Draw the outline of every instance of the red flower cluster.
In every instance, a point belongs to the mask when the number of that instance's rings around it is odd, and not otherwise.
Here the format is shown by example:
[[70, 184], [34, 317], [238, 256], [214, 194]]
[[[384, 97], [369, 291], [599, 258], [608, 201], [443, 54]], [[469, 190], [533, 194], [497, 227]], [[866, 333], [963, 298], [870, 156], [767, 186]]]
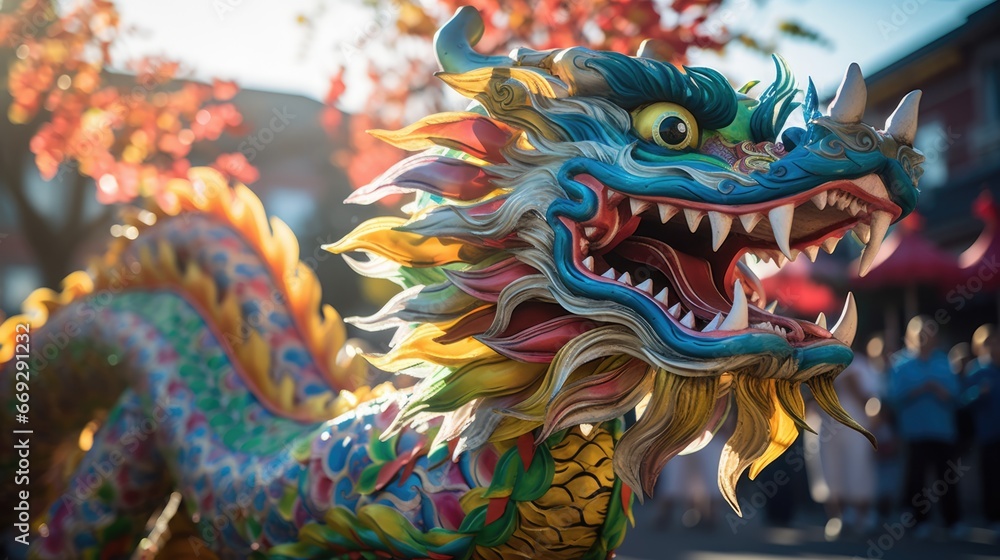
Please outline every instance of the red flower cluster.
[[[43, 179], [53, 179], [63, 163], [76, 162], [79, 172], [96, 180], [98, 199], [104, 203], [125, 202], [139, 196], [156, 196], [170, 178], [185, 176], [190, 166], [188, 157], [195, 142], [216, 140], [224, 133], [239, 134], [244, 118], [230, 101], [238, 91], [236, 83], [217, 80], [211, 85], [188, 82], [177, 85], [178, 63], [153, 57], [129, 63], [134, 79], [108, 75], [102, 70], [111, 63], [110, 46], [119, 36], [119, 18], [112, 1], [89, 0], [58, 16], [51, 1], [25, 0], [14, 14], [0, 16], [0, 44], [13, 48], [17, 58], [9, 69], [8, 86], [13, 99], [7, 114], [13, 123], [25, 123], [36, 118], [44, 110], [50, 114], [32, 139], [30, 146]], [[259, 177], [256, 169], [239, 154], [222, 154], [215, 163], [236, 179], [249, 182]]]

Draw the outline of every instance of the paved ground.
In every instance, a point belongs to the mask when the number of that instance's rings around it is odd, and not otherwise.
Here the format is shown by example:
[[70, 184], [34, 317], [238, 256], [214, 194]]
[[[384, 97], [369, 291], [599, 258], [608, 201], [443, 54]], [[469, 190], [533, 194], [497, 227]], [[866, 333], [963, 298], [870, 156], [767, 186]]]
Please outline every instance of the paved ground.
[[671, 530], [658, 530], [653, 527], [651, 506], [636, 505], [636, 527], [628, 533], [624, 546], [618, 550], [617, 560], [777, 560], [793, 558], [804, 558], [822, 560], [872, 559], [885, 560], [973, 560], [1000, 559], [1000, 545], [992, 544], [993, 532], [976, 528], [971, 529], [967, 540], [959, 542], [946, 540], [944, 534], [937, 534], [929, 540], [917, 540], [909, 532], [883, 528], [873, 535], [851, 538], [843, 538], [828, 543], [823, 535], [822, 518], [811, 519], [792, 528], [767, 528], [760, 519], [749, 519], [745, 524], [723, 519], [714, 530], [675, 528]]

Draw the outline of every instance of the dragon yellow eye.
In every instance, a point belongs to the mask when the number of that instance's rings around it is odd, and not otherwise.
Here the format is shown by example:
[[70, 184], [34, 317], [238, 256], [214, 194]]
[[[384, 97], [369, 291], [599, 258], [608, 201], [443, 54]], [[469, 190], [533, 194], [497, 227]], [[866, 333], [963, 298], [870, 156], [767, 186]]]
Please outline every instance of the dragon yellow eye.
[[633, 127], [640, 136], [668, 149], [679, 150], [691, 147], [697, 147], [699, 140], [699, 131], [697, 122], [693, 115], [686, 109], [678, 104], [667, 102], [657, 102], [633, 111]]

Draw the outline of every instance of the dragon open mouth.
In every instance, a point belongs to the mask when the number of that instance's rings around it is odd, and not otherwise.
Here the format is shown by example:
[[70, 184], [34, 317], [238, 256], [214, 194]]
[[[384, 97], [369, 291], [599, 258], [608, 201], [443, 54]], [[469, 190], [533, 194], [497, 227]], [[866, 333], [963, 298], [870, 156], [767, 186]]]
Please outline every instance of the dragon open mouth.
[[831, 328], [822, 314], [813, 323], [775, 314], [759, 279], [742, 260], [748, 253], [763, 261], [775, 261], [779, 267], [803, 254], [814, 261], [821, 248], [831, 254], [840, 239], [850, 231], [867, 244], [862, 257], [862, 271], [872, 264], [889, 225], [902, 211], [891, 201], [883, 181], [873, 173], [857, 179], [831, 181], [799, 195], [764, 203], [740, 206], [723, 206], [660, 198], [635, 198], [602, 186], [595, 186], [603, 206], [595, 219], [575, 226], [577, 266], [595, 281], [620, 285], [641, 293], [657, 303], [676, 325], [704, 336], [732, 336], [735, 331], [774, 333], [784, 337], [793, 347], [836, 340], [851, 345], [857, 321], [853, 298], [849, 296], [841, 317]]

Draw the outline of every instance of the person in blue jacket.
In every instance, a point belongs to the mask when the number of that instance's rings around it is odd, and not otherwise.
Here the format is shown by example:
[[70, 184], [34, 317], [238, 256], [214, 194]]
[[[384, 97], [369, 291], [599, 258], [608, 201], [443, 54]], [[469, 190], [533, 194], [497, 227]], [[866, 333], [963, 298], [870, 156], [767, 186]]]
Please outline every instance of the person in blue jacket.
[[[956, 485], [968, 469], [957, 460], [956, 445], [957, 439], [956, 414], [961, 392], [959, 379], [953, 374], [946, 354], [936, 347], [939, 326], [928, 317], [916, 316], [908, 323], [905, 335], [905, 349], [896, 354], [889, 378], [887, 397], [896, 415], [898, 435], [907, 445], [906, 471], [904, 493], [904, 508], [912, 518], [916, 537], [928, 537], [931, 531], [929, 520], [932, 511], [939, 507], [946, 526], [954, 537], [960, 538], [965, 528], [960, 524], [959, 495]], [[929, 471], [933, 471], [933, 480], [925, 479]]]
[[995, 533], [1000, 533], [1000, 479], [997, 475], [1000, 471], [1000, 334], [990, 328], [982, 342], [982, 350], [966, 380], [965, 401], [969, 403], [973, 413], [975, 432], [975, 439], [980, 451], [982, 494], [985, 516]]

